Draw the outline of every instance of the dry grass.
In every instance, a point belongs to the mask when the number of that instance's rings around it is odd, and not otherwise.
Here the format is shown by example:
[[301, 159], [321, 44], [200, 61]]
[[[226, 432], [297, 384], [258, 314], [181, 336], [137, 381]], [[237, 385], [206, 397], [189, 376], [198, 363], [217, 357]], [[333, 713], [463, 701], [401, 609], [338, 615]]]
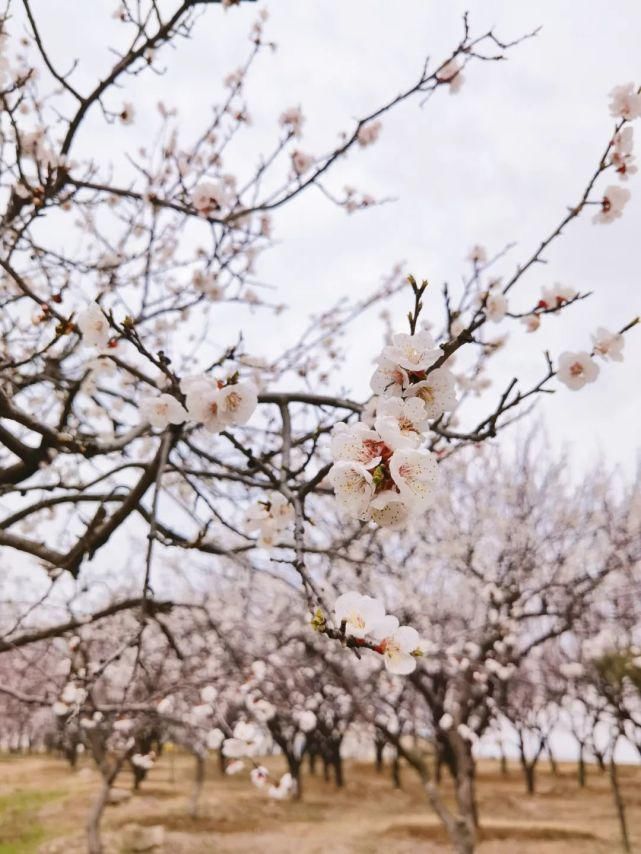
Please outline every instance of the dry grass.
[[[345, 790], [337, 791], [320, 777], [305, 776], [303, 802], [274, 802], [250, 785], [246, 775], [221, 777], [214, 764], [210, 767], [199, 819], [188, 817], [187, 805], [191, 787], [192, 761], [185, 755], [165, 755], [130, 801], [108, 808], [103, 825], [107, 854], [127, 854], [127, 827], [163, 825], [165, 832], [165, 851], [169, 854], [273, 854], [411, 854], [449, 851], [445, 835], [425, 801], [410, 769], [404, 771], [402, 791], [393, 789], [388, 774], [377, 775], [370, 766], [347, 764]], [[578, 790], [571, 766], [562, 766], [558, 778], [541, 769], [538, 795], [526, 797], [520, 775], [515, 767], [507, 779], [498, 774], [495, 764], [482, 762], [479, 772], [479, 799], [482, 827], [478, 854], [612, 854], [620, 850], [617, 826], [607, 778], [592, 768], [586, 790]], [[82, 830], [87, 808], [99, 782], [89, 763], [72, 773], [61, 760], [42, 756], [0, 760], [0, 854], [84, 854]], [[620, 768], [634, 851], [641, 851], [641, 768]], [[117, 785], [130, 787], [130, 777], [124, 774]], [[277, 773], [282, 769], [277, 758], [268, 761]]]

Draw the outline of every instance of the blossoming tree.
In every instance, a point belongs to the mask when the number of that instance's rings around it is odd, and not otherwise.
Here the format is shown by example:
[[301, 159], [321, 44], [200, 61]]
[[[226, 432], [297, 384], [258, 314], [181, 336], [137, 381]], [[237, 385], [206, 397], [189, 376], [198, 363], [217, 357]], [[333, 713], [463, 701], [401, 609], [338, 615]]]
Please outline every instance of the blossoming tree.
[[[312, 624], [302, 636], [271, 632], [276, 655], [243, 657], [229, 630], [216, 636], [230, 669], [241, 670], [249, 699], [240, 715], [231, 702], [224, 726], [204, 727], [219, 701], [219, 688], [194, 711], [195, 693], [205, 687], [190, 672], [178, 717], [148, 689], [129, 736], [117, 739], [115, 701], [100, 704], [91, 694], [106, 666], [78, 665], [56, 698], [14, 688], [11, 701], [53, 702], [62, 721], [83, 722], [106, 784], [89, 829], [91, 851], [101, 850], [97, 827], [110, 787], [125, 762], [148, 771], [150, 726], [163, 719], [198, 758], [210, 743], [230, 760], [259, 756], [267, 732], [286, 755], [290, 774], [268, 788], [275, 798], [299, 793], [302, 753], [335, 742], [359, 701], [339, 673], [358, 673], [350, 649], [364, 669], [383, 664], [390, 676], [407, 677], [426, 705], [437, 751], [457, 782], [457, 814], [447, 811], [422, 762], [409, 756], [398, 734], [375, 713], [372, 723], [423, 776], [429, 797], [460, 851], [473, 851], [475, 834], [472, 743], [493, 715], [490, 686], [508, 680], [530, 648], [569, 629], [577, 609], [616, 561], [635, 560], [622, 533], [593, 576], [569, 571], [561, 591], [551, 562], [530, 587], [530, 546], [518, 543], [519, 570], [500, 564], [502, 576], [489, 580], [472, 553], [446, 555], [472, 584], [484, 582], [471, 613], [484, 620], [484, 632], [457, 645], [446, 626], [426, 643], [426, 605], [417, 611], [402, 596], [412, 560], [402, 557], [404, 537], [420, 552], [436, 542], [444, 558], [455, 533], [430, 541], [427, 513], [435, 502], [467, 501], [479, 484], [463, 476], [460, 494], [450, 457], [465, 455], [525, 415], [538, 397], [554, 390], [570, 395], [615, 367], [638, 317], [620, 317], [616, 327], [580, 331], [576, 350], [541, 356], [542, 375], [529, 386], [515, 377], [499, 392], [492, 391], [493, 356], [555, 315], [566, 319], [587, 294], [556, 283], [533, 295], [527, 277], [572, 222], [592, 210], [595, 231], [624, 216], [634, 164], [632, 123], [641, 116], [641, 94], [633, 83], [614, 88], [611, 97], [612, 130], [595, 150], [595, 168], [560, 217], [513, 268], [503, 250], [491, 257], [481, 245], [471, 247], [461, 288], [443, 287], [440, 306], [432, 298], [434, 286], [395, 267], [366, 298], [329, 305], [272, 358], [246, 351], [242, 329], [253, 312], [273, 313], [277, 327], [285, 304], [273, 302], [257, 271], [261, 253], [274, 247], [274, 215], [314, 189], [349, 215], [378, 203], [371, 195], [348, 187], [341, 195], [332, 185], [336, 164], [375, 142], [400, 103], [414, 99], [437, 111], [442, 94], [456, 95], [467, 76], [506, 56], [524, 37], [505, 42], [493, 31], [476, 34], [465, 16], [460, 41], [436, 61], [428, 61], [406, 88], [349, 124], [330, 149], [317, 154], [305, 138], [305, 110], [287, 103], [274, 119], [272, 143], [234, 167], [228, 153], [251, 137], [247, 81], [271, 48], [262, 11], [251, 29], [247, 56], [224, 80], [225, 93], [192, 139], [185, 137], [174, 105], [162, 102], [147, 144], [135, 153], [119, 148], [103, 160], [82, 139], [89, 117], [101, 116], [108, 131], [136, 123], [138, 110], [126, 91], [133, 79], [161, 72], [174, 46], [213, 19], [223, 30], [226, 5], [198, 0], [122, 2], [114, 13], [121, 32], [113, 62], [92, 84], [76, 63], [70, 68], [51, 55], [31, 0], [21, 0], [15, 13], [29, 35], [18, 41], [15, 19], [3, 17], [0, 71], [2, 107], [2, 295], [0, 305], [0, 546], [19, 561], [6, 590], [28, 572], [37, 577], [37, 593], [25, 610], [9, 600], [0, 648], [8, 653], [94, 628], [107, 618], [134, 619], [127, 635], [128, 677], [136, 686], [143, 655], [158, 656], [158, 637], [183, 661], [171, 624], [186, 565], [209, 559], [238, 579], [264, 574], [268, 554], [280, 582], [297, 591], [287, 602]], [[371, 308], [397, 304], [399, 294], [408, 300], [407, 327], [396, 316], [371, 353], [376, 362], [369, 400], [356, 401], [332, 388], [341, 345]], [[381, 555], [397, 590], [376, 598], [364, 583], [336, 584], [332, 567], [339, 560], [357, 571], [374, 554]], [[259, 675], [261, 667], [279, 671], [278, 649], [290, 644], [314, 662], [296, 687], [300, 702], [288, 709], [283, 699], [293, 687], [276, 676], [268, 689]], [[190, 595], [181, 602], [180, 636], [205, 616], [210, 630], [219, 625], [207, 597]], [[515, 638], [515, 623], [532, 618], [545, 621], [540, 635]], [[311, 684], [332, 663], [328, 695], [310, 700]], [[276, 588], [259, 584], [261, 610], [287, 617], [268, 603]], [[46, 600], [59, 617], [34, 623], [34, 611]], [[436, 672], [455, 698], [438, 695], [433, 685]], [[268, 773], [255, 764], [253, 782], [268, 785]], [[99, 586], [113, 583], [115, 594], [100, 602]], [[113, 567], [128, 549], [127, 572]], [[323, 709], [342, 707], [335, 719]], [[78, 718], [89, 702], [92, 716]]]

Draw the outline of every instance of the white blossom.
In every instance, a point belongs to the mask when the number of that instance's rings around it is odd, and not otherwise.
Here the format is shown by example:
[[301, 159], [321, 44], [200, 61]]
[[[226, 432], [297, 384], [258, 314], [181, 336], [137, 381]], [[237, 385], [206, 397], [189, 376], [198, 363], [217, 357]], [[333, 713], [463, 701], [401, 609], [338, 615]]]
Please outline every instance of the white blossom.
[[409, 378], [407, 372], [393, 361], [381, 356], [378, 361], [378, 365], [373, 374], [370, 381], [370, 386], [374, 394], [382, 396], [401, 396], [409, 384]]
[[207, 733], [206, 740], [208, 749], [213, 750], [218, 750], [222, 744], [225, 739], [224, 734], [221, 729], [217, 728], [213, 728]]
[[606, 190], [602, 199], [600, 212], [592, 218], [595, 223], [607, 224], [622, 216], [622, 211], [629, 200], [631, 196], [630, 191], [617, 185], [611, 185]]
[[185, 380], [181, 383], [181, 390], [185, 393], [187, 411], [191, 419], [201, 424], [211, 432], [219, 432], [229, 426], [237, 426], [245, 424], [251, 416], [257, 405], [257, 390], [252, 382], [243, 381], [221, 387], [217, 381], [209, 377], [196, 377]]
[[484, 311], [487, 318], [490, 322], [497, 323], [503, 320], [506, 315], [508, 308], [507, 298], [502, 293], [490, 292], [486, 299]]
[[358, 638], [363, 638], [385, 617], [385, 608], [379, 600], [369, 596], [350, 591], [339, 596], [334, 605], [334, 614], [336, 622], [339, 626], [343, 621], [346, 625], [346, 634]]
[[641, 117], [641, 94], [638, 93], [634, 83], [630, 82], [629, 83], [617, 86], [610, 93], [610, 112], [612, 116], [629, 120]]
[[295, 137], [300, 137], [302, 134], [302, 127], [305, 121], [301, 108], [299, 106], [286, 109], [279, 117], [279, 124], [284, 127]]
[[137, 753], [132, 756], [131, 761], [133, 765], [144, 770], [151, 770], [155, 762], [155, 754], [151, 753], [147, 754], [141, 754]]
[[435, 419], [439, 417], [445, 412], [450, 411], [455, 408], [457, 400], [456, 393], [456, 380], [451, 371], [446, 367], [441, 367], [430, 372], [425, 379], [411, 385], [407, 392], [407, 396], [415, 396], [421, 399], [425, 406], [427, 419]]
[[250, 772], [250, 777], [252, 784], [258, 788], [263, 788], [266, 784], [269, 778], [269, 774], [268, 769], [263, 766], [256, 766]]
[[218, 696], [218, 691], [213, 685], [209, 685], [203, 687], [200, 692], [201, 699], [206, 703], [214, 703]]
[[401, 495], [412, 509], [420, 512], [428, 507], [432, 500], [438, 476], [438, 464], [433, 454], [425, 450], [401, 449], [394, 452], [390, 461], [390, 473]]
[[361, 126], [357, 133], [357, 141], [361, 146], [365, 147], [377, 141], [383, 124], [379, 121], [371, 121]]
[[638, 170], [634, 162], [633, 145], [633, 128], [630, 126], [626, 126], [619, 131], [615, 136], [613, 142], [613, 151], [611, 161], [622, 180], [627, 180], [630, 174], [635, 174]]
[[334, 464], [328, 474], [328, 480], [333, 487], [339, 506], [353, 518], [366, 519], [367, 510], [370, 500], [374, 497], [375, 488], [372, 475], [362, 464], [341, 461]]
[[281, 493], [270, 493], [265, 499], [261, 499], [246, 510], [244, 519], [245, 529], [250, 533], [259, 532], [258, 544], [262, 547], [267, 548], [272, 547], [279, 536], [285, 529], [293, 523], [295, 516], [294, 508]]
[[169, 394], [164, 393], [156, 397], [147, 397], [142, 399], [140, 405], [140, 411], [143, 419], [149, 422], [151, 426], [157, 429], [164, 429], [170, 424], [181, 424], [187, 419], [188, 413], [175, 397]]
[[559, 356], [557, 372], [558, 379], [562, 382], [569, 388], [573, 390], [577, 390], [583, 387], [586, 383], [590, 383], [595, 381], [599, 373], [599, 367], [588, 352], [581, 351], [579, 352], [564, 352]]
[[335, 462], [345, 461], [359, 463], [369, 470], [381, 462], [382, 444], [381, 436], [374, 430], [370, 429], [360, 421], [350, 425], [340, 422], [332, 430], [331, 448], [332, 456]]
[[606, 360], [623, 361], [623, 351], [625, 343], [624, 335], [620, 333], [613, 333], [604, 327], [598, 327], [595, 334], [592, 335], [593, 344], [595, 353]]
[[386, 669], [391, 673], [398, 675], [406, 675], [416, 670], [416, 658], [411, 653], [418, 649], [420, 641], [419, 633], [413, 627], [405, 626], [399, 626], [398, 618], [388, 615], [372, 631], [372, 636], [380, 641], [379, 647], [383, 655]]
[[221, 210], [228, 204], [227, 193], [227, 189], [223, 183], [214, 183], [210, 181], [205, 181], [196, 186], [191, 195], [191, 202], [196, 211], [203, 216], [208, 216]]
[[308, 733], [315, 729], [317, 725], [317, 719], [315, 714], [309, 710], [303, 710], [297, 714], [296, 719], [299, 727], [303, 732]]
[[419, 397], [415, 396], [404, 400], [400, 398], [393, 397], [382, 400], [379, 406], [375, 424], [376, 430], [387, 446], [393, 449], [404, 448], [416, 448], [422, 439], [421, 434], [428, 428], [428, 414], [424, 401]]
[[376, 495], [369, 504], [368, 513], [368, 517], [379, 526], [394, 529], [404, 527], [410, 516], [409, 508], [399, 493], [393, 490], [383, 490]]
[[472, 263], [480, 265], [487, 263], [487, 253], [486, 249], [482, 245], [476, 244], [471, 249], [467, 257]]
[[81, 333], [83, 343], [87, 346], [94, 346], [102, 350], [108, 346], [111, 335], [109, 324], [107, 319], [100, 308], [97, 303], [92, 303], [77, 315], [76, 323]]
[[395, 364], [407, 372], [420, 373], [428, 368], [442, 355], [442, 351], [437, 347], [430, 333], [424, 329], [414, 334], [398, 333], [393, 335], [391, 345], [384, 348], [382, 354], [383, 358]]
[[454, 722], [451, 713], [445, 712], [439, 720], [438, 724], [441, 729], [445, 731], [450, 730]]
[[285, 799], [291, 796], [296, 790], [296, 783], [291, 774], [287, 771], [281, 778], [278, 786], [271, 786], [268, 791], [269, 797], [279, 800]]

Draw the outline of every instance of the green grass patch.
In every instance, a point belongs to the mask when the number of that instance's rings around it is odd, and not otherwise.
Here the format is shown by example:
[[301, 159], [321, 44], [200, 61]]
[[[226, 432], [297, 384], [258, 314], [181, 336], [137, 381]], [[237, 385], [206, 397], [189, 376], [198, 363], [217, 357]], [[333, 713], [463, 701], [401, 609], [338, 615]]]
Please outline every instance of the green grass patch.
[[13, 794], [0, 796], [0, 854], [34, 854], [37, 850], [38, 845], [44, 840], [46, 833], [44, 828], [38, 819], [38, 812], [41, 807], [48, 802], [64, 796], [65, 792], [58, 790], [25, 790], [17, 789]]

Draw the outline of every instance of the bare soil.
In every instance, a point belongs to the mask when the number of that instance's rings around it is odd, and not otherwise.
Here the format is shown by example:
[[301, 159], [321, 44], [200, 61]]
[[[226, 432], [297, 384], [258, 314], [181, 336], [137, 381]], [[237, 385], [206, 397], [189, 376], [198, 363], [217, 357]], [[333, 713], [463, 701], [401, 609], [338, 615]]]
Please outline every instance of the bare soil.
[[[394, 789], [387, 769], [380, 775], [369, 765], [346, 763], [346, 785], [341, 791], [318, 776], [305, 775], [302, 802], [275, 802], [251, 785], [246, 773], [223, 777], [211, 761], [197, 819], [188, 815], [193, 761], [187, 755], [166, 753], [136, 793], [122, 803], [107, 808], [103, 824], [105, 854], [131, 854], [151, 831], [164, 836], [163, 844], [147, 850], [160, 854], [375, 854], [440, 854], [450, 850], [446, 837], [424, 797], [411, 769], [403, 769], [403, 789]], [[535, 796], [525, 795], [523, 780], [516, 766], [504, 778], [492, 762], [480, 764], [478, 786], [481, 827], [478, 854], [612, 854], [621, 850], [614, 806], [606, 775], [590, 767], [587, 788], [579, 790], [572, 765], [561, 765], [558, 777], [542, 767]], [[60, 759], [41, 755], [26, 757], [0, 757], [0, 854], [85, 854], [83, 828], [89, 804], [99, 785], [98, 774], [86, 760], [74, 772]], [[630, 827], [632, 850], [641, 852], [641, 767], [621, 766], [620, 776]], [[116, 786], [131, 790], [130, 774], [124, 772]], [[266, 761], [276, 774], [284, 770], [278, 757]]]

